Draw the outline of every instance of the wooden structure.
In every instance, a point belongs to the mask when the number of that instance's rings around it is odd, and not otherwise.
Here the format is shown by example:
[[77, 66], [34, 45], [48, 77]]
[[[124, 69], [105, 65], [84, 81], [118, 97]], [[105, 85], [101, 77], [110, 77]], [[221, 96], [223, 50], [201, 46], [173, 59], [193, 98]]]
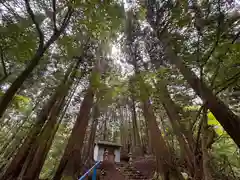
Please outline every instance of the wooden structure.
[[120, 162], [120, 156], [121, 146], [120, 144], [106, 141], [99, 141], [95, 143], [94, 150], [94, 160], [97, 161], [104, 161], [102, 160], [107, 159], [114, 162]]

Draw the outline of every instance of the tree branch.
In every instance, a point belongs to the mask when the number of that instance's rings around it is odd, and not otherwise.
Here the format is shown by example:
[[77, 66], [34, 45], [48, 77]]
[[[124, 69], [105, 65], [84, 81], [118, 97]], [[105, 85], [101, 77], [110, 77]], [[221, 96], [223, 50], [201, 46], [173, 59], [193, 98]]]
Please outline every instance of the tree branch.
[[[236, 81], [240, 79], [240, 72], [237, 73], [230, 78], [225, 81], [226, 82], [222, 84], [224, 84], [220, 90], [219, 90], [215, 93], [216, 95], [228, 88], [228, 87], [236, 82]], [[221, 87], [222, 86], [218, 86], [214, 87], [214, 89], [217, 89]]]
[[3, 52], [1, 47], [1, 49], [0, 56], [3, 69], [4, 75], [5, 76], [7, 76], [8, 75], [6, 67], [4, 60], [4, 57]]
[[11, 72], [7, 72], [6, 63], [5, 65], [3, 50], [1, 46], [0, 48], [1, 52], [0, 50], [0, 56], [3, 69], [4, 75], [5, 76], [1, 77], [0, 82], [0, 84], [6, 79], [10, 76]]
[[222, 61], [220, 60], [219, 60], [216, 68], [214, 73], [213, 74], [212, 79], [210, 83], [210, 87], [212, 88], [217, 77], [218, 76]]
[[53, 8], [52, 16], [54, 29], [55, 33], [57, 30], [56, 17], [56, 0], [52, 0], [52, 10]]
[[73, 7], [71, 5], [70, 7], [69, 5], [68, 10], [61, 25], [61, 26], [58, 31], [61, 32], [65, 29], [69, 22], [72, 15], [74, 11]]
[[39, 48], [42, 48], [44, 45], [44, 36], [42, 30], [41, 32], [40, 26], [37, 21], [33, 12], [33, 11], [30, 6], [29, 1], [31, 0], [23, 0], [25, 1], [26, 9], [32, 20], [37, 30], [39, 37]]
[[203, 67], [205, 66], [212, 55], [215, 51], [218, 46], [220, 38], [221, 32], [221, 22], [222, 24], [221, 19], [222, 21], [221, 16], [219, 11], [219, 13], [218, 22], [216, 36], [216, 40], [211, 50], [206, 56], [203, 60], [204, 62], [202, 66]]

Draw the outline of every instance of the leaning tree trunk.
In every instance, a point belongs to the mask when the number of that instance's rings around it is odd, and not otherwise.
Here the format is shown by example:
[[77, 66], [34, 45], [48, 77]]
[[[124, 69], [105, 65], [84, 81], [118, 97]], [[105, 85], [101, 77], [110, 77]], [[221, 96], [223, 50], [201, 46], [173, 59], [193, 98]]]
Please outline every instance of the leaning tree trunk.
[[[80, 109], [76, 122], [74, 126], [63, 155], [54, 177], [53, 179], [55, 180], [59, 180], [63, 177], [78, 178], [78, 174], [81, 167], [82, 166], [81, 161], [81, 153], [83, 145], [83, 143], [86, 131], [89, 119], [90, 110], [91, 110], [93, 103], [94, 92], [91, 86], [90, 86], [87, 91], [84, 97], [84, 99], [81, 105]], [[81, 134], [78, 133], [81, 132]]]
[[52, 142], [54, 135], [56, 131], [57, 123], [56, 125], [58, 114], [60, 113], [61, 107], [59, 106], [62, 106], [64, 102], [64, 98], [61, 98], [55, 105], [52, 110], [49, 119], [41, 132], [38, 136], [36, 140], [32, 145], [27, 157], [22, 168], [21, 174], [19, 175], [20, 179], [37, 179], [45, 159], [45, 157], [47, 153], [48, 143], [49, 145], [51, 141]]
[[174, 47], [171, 41], [171, 36], [168, 31], [166, 26], [163, 31], [159, 32], [159, 28], [154, 21], [154, 1], [147, 1], [147, 19], [152, 28], [155, 32], [158, 39], [163, 44], [165, 53], [169, 60], [172, 65], [175, 65], [187, 81], [199, 97], [205, 102], [206, 102], [206, 106], [213, 114], [226, 131], [238, 146], [240, 148], [240, 138], [239, 134], [240, 128], [240, 118], [230, 110], [228, 106], [224, 104], [224, 102], [220, 100], [204, 82], [199, 79], [196, 75], [190, 68], [186, 66], [183, 59], [174, 52], [173, 47]]
[[210, 110], [219, 122], [231, 137], [238, 146], [239, 148], [240, 146], [240, 138], [239, 134], [240, 128], [240, 118], [230, 110], [228, 106], [226, 105], [215, 95], [213, 93], [207, 85], [202, 81], [186, 66], [181, 58], [175, 54], [173, 50], [170, 46], [169, 44], [169, 40], [167, 40], [163, 42], [163, 43], [165, 47], [165, 51], [167, 56], [168, 56], [170, 62], [177, 67], [184, 77], [194, 90], [206, 103], [207, 108], [211, 109]]
[[2, 116], [15, 95], [24, 82], [30, 75], [35, 68], [36, 68], [39, 63], [39, 62], [44, 55], [44, 54], [48, 49], [60, 36], [67, 26], [72, 15], [73, 11], [72, 7], [69, 7], [69, 8], [64, 20], [65, 20], [59, 30], [55, 31], [48, 41], [43, 45], [40, 44], [39, 47], [34, 55], [30, 61], [29, 65], [25, 68], [25, 69], [17, 78], [11, 85], [1, 99], [0, 104], [0, 120]]
[[[65, 85], [65, 89], [62, 89], [62, 97], [58, 101], [53, 108], [51, 112], [48, 120], [42, 131], [39, 135], [34, 145], [33, 145], [22, 170], [21, 175], [24, 179], [36, 179], [38, 178], [47, 155], [49, 151], [53, 141], [54, 137], [63, 118], [61, 118], [58, 122], [58, 117], [61, 111], [65, 104], [66, 104], [67, 107], [69, 105], [65, 103], [65, 98], [68, 93], [68, 91], [70, 88], [72, 83], [71, 80]], [[78, 82], [76, 85], [73, 89], [69, 96], [69, 100], [66, 102], [69, 103], [73, 95], [76, 90]], [[76, 72], [74, 68], [73, 74], [75, 74], [70, 76], [75, 76]]]
[[143, 114], [148, 125], [149, 130], [150, 134], [150, 140], [153, 147], [154, 153], [156, 157], [159, 172], [163, 179], [183, 180], [183, 179], [176, 166], [173, 162], [172, 159], [169, 148], [167, 144], [162, 135], [161, 131], [158, 126], [156, 119], [150, 100], [147, 96], [148, 93], [142, 78], [140, 76], [139, 80], [140, 82], [140, 86], [141, 92], [140, 90], [140, 95], [142, 99], [142, 106]]
[[[187, 140], [186, 139], [183, 132], [182, 131], [183, 127], [181, 125], [181, 118], [179, 115], [177, 110], [176, 109], [176, 105], [171, 98], [166, 86], [167, 85], [163, 82], [158, 82], [159, 92], [159, 97], [165, 110], [166, 110], [168, 116], [174, 132], [179, 142], [182, 153], [187, 162], [189, 170], [189, 172], [194, 172], [193, 158], [194, 160], [194, 153], [193, 153], [188, 144], [190, 143], [185, 141]], [[199, 168], [197, 167], [195, 167], [195, 168]]]
[[61, 87], [61, 93], [58, 98], [58, 102], [55, 103], [54, 107], [53, 107], [48, 120], [46, 124], [36, 140], [35, 144], [33, 144], [32, 148], [25, 163], [25, 169], [23, 169], [22, 174], [25, 178], [30, 179], [34, 179], [38, 178], [40, 172], [44, 163], [44, 161], [52, 143], [54, 137], [56, 133], [59, 126], [58, 117], [64, 105], [66, 97], [76, 77], [77, 71], [81, 62], [82, 62], [82, 58], [79, 58], [73, 69], [71, 65], [70, 67], [70, 71], [71, 69], [72, 73], [67, 72], [63, 83]]
[[20, 148], [19, 149], [13, 159], [12, 159], [5, 172], [2, 174], [0, 179], [17, 178], [22, 169], [22, 167], [28, 155], [30, 149], [33, 144], [36, 140], [38, 135], [41, 131], [46, 121], [54, 106], [62, 92], [62, 88], [68, 77], [72, 69], [72, 65], [71, 65], [66, 73], [66, 74], [63, 80], [59, 86], [56, 91], [51, 97], [47, 103], [45, 104], [38, 117], [35, 124], [31, 129]]
[[[23, 169], [22, 174], [23, 179], [38, 179], [40, 173], [45, 161], [47, 154], [49, 151], [58, 128], [61, 123], [63, 119], [62, 117], [57, 121], [61, 110], [62, 110], [63, 106], [65, 106], [63, 112], [63, 116], [62, 114], [63, 117], [75, 92], [78, 86], [80, 79], [79, 79], [72, 91], [69, 95], [67, 102], [65, 104], [65, 96], [62, 97], [53, 109], [50, 116], [48, 121], [40, 135], [35, 143], [36, 147], [33, 147], [31, 151], [32, 155], [31, 152], [28, 157], [28, 161], [25, 164], [25, 169]], [[65, 87], [69, 89], [70, 89], [71, 85], [65, 85], [70, 87]], [[66, 92], [63, 90], [65, 93], [63, 94], [67, 94], [67, 89]], [[75, 74], [76, 72], [77, 71], [72, 72]]]
[[[101, 74], [105, 69], [101, 66], [103, 65], [101, 62], [100, 58], [100, 54], [97, 54], [98, 58], [96, 62], [95, 66], [91, 74], [89, 81], [89, 86], [87, 90], [83, 100], [81, 104], [79, 112], [75, 123], [70, 136], [68, 140], [68, 143], [64, 151], [64, 153], [60, 161], [60, 163], [54, 176], [53, 180], [59, 180], [63, 177], [77, 179], [80, 174], [81, 169], [82, 165], [82, 159], [81, 159], [84, 140], [88, 124], [92, 107], [93, 106], [94, 98], [97, 88], [95, 83], [96, 81], [100, 81]], [[99, 53], [101, 53], [101, 48], [99, 48]]]
[[[36, 140], [37, 136], [40, 132], [44, 124], [49, 113], [48, 110], [51, 110], [50, 103], [47, 103], [45, 107], [42, 111], [40, 117], [30, 131], [28, 135], [25, 139], [23, 143], [16, 154], [11, 161], [6, 170], [3, 174], [2, 174], [0, 179], [17, 178], [22, 168], [22, 165], [27, 157], [29, 150], [33, 142]], [[53, 99], [52, 97], [51, 100]]]

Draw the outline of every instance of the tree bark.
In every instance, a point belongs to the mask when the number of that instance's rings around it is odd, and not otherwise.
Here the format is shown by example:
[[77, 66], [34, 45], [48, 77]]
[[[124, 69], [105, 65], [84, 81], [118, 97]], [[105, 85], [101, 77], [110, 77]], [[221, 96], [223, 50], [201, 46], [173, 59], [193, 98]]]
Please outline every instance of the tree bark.
[[[108, 116], [104, 118], [106, 119], [102, 120], [104, 121], [103, 124], [104, 122], [103, 133], [103, 140], [106, 141], [108, 140], [108, 135], [107, 122], [107, 118], [110, 118]], [[108, 111], [107, 113], [109, 113]]]

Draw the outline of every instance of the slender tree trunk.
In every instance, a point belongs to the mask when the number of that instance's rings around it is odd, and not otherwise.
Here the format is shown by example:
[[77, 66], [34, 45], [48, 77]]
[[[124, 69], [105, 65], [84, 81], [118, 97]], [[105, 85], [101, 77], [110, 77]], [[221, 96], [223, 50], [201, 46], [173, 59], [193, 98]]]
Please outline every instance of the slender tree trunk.
[[128, 107], [126, 107], [126, 111], [127, 117], [128, 123], [127, 121], [128, 125], [128, 152], [131, 152], [132, 154], [133, 140], [133, 133], [132, 128], [131, 115], [128, 109]]
[[210, 162], [209, 154], [208, 152], [207, 145], [208, 135], [207, 130], [208, 128], [207, 119], [208, 121], [207, 112], [208, 111], [206, 107], [204, 107], [203, 110], [203, 115], [202, 119], [203, 123], [202, 132], [202, 137], [201, 141], [202, 147], [202, 160], [203, 172], [204, 180], [213, 180], [211, 173]]
[[105, 141], [107, 141], [108, 137], [107, 125], [107, 121], [105, 118], [104, 122], [104, 126], [103, 139]]
[[120, 118], [121, 122], [120, 129], [121, 133], [120, 131], [121, 137], [121, 143], [123, 147], [124, 150], [128, 149], [127, 148], [126, 143], [126, 135], [125, 131], [126, 127], [125, 129], [125, 124], [124, 113], [122, 107], [120, 109]]
[[[14, 129], [14, 132], [11, 133], [12, 135], [4, 145], [1, 149], [0, 152], [0, 154], [4, 154], [2, 153], [10, 146], [11, 146], [12, 143], [16, 143], [14, 142], [13, 142], [21, 129], [25, 129], [24, 124], [29, 121], [29, 120], [32, 116], [35, 110], [38, 106], [40, 104], [41, 100], [43, 97], [45, 91], [44, 89], [36, 100], [36, 104], [34, 106], [31, 110], [26, 116], [22, 121], [21, 119], [21, 123], [18, 125], [17, 123], [17, 127], [11, 128]], [[12, 131], [11, 129], [10, 131]]]
[[143, 154], [140, 152], [142, 152], [141, 149], [141, 144], [139, 132], [137, 121], [137, 116], [136, 112], [135, 103], [134, 97], [132, 97], [132, 105], [131, 103], [132, 107], [131, 109], [132, 111], [132, 117], [133, 133], [133, 144], [134, 142], [133, 146], [134, 144], [133, 149], [133, 153], [138, 156], [139, 155]]

